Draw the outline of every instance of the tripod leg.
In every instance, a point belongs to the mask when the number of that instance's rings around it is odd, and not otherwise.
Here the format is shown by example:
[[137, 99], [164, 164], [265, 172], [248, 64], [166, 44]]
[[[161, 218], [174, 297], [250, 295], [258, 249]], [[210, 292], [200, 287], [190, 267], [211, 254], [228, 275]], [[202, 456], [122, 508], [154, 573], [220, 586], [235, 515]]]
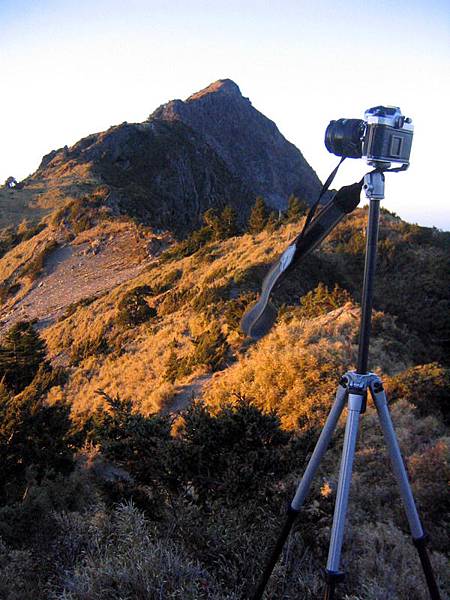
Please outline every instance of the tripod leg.
[[393, 425], [385, 394], [381, 382], [376, 382], [370, 389], [376, 406], [382, 430], [388, 449], [392, 466], [400, 491], [410, 529], [413, 539], [414, 544], [417, 549], [426, 580], [430, 595], [431, 600], [440, 600], [440, 595], [426, 548], [426, 543], [427, 539], [422, 526], [417, 510], [412, 492]]
[[265, 588], [270, 577], [274, 567], [278, 560], [288, 535], [309, 491], [311, 484], [329, 444], [331, 438], [344, 407], [347, 394], [347, 390], [345, 386], [345, 379], [342, 379], [337, 391], [335, 401], [329, 414], [320, 436], [300, 482], [295, 495], [289, 507], [287, 517], [285, 523], [268, 560], [260, 580], [251, 600], [260, 600], [264, 593]]
[[324, 600], [333, 600], [335, 596], [335, 587], [343, 578], [343, 574], [339, 571], [341, 551], [343, 542], [345, 523], [350, 488], [354, 455], [358, 432], [360, 414], [365, 400], [365, 396], [359, 393], [353, 393], [350, 390], [348, 402], [349, 407], [340, 469], [338, 487], [329, 550], [326, 572], [326, 587]]

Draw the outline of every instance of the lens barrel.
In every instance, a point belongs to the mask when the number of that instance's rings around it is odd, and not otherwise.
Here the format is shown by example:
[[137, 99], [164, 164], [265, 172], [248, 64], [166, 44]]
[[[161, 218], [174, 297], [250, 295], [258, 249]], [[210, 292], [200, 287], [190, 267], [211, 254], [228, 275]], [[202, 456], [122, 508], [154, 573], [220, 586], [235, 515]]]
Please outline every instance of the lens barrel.
[[362, 158], [362, 139], [364, 135], [365, 127], [365, 121], [360, 119], [347, 119], [344, 118], [331, 121], [326, 130], [325, 135], [325, 145], [328, 151], [338, 156], [353, 158]]

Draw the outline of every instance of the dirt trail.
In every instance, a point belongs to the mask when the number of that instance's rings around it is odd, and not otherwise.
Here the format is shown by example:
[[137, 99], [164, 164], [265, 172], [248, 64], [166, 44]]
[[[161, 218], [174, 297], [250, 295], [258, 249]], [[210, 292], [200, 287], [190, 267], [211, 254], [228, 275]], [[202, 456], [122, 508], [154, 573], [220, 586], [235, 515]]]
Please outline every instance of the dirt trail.
[[24, 319], [37, 319], [39, 327], [44, 327], [50, 324], [62, 314], [69, 305], [82, 299], [98, 295], [136, 276], [148, 265], [152, 258], [147, 252], [149, 241], [141, 236], [131, 226], [121, 227], [115, 226], [92, 235], [80, 236], [75, 240], [56, 249], [46, 260], [44, 271], [28, 294], [7, 311], [0, 315], [2, 329], [9, 327], [16, 321]]
[[196, 378], [190, 383], [180, 387], [169, 403], [161, 412], [164, 414], [178, 412], [183, 410], [192, 402], [194, 398], [201, 396], [203, 389], [206, 383], [211, 380], [213, 374], [209, 373]]

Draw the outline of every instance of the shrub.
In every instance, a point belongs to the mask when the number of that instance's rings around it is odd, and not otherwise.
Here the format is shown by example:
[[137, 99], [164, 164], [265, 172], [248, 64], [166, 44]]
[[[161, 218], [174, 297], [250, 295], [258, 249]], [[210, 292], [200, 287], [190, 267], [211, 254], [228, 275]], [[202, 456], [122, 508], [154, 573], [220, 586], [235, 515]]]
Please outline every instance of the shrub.
[[110, 350], [110, 346], [109, 346], [105, 331], [102, 331], [94, 337], [87, 337], [78, 343], [71, 347], [70, 354], [71, 361], [73, 365], [77, 365], [90, 356], [98, 356], [102, 354], [107, 354]]
[[350, 293], [336, 284], [331, 291], [327, 286], [321, 282], [316, 288], [305, 295], [301, 297], [299, 315], [307, 319], [314, 318], [331, 311], [344, 305], [352, 300]]
[[118, 315], [117, 320], [119, 324], [129, 327], [136, 326], [148, 321], [156, 316], [157, 312], [155, 308], [149, 306], [144, 297], [149, 294], [149, 289], [146, 285], [145, 286], [137, 287], [129, 291], [123, 296], [118, 305]]
[[164, 509], [166, 488], [172, 488], [176, 483], [176, 476], [170, 470], [168, 455], [171, 442], [171, 417], [162, 415], [155, 415], [146, 416], [132, 411], [132, 401], [123, 400], [118, 396], [112, 397], [101, 390], [97, 391], [106, 401], [107, 409], [97, 409], [87, 426], [89, 439], [98, 444], [103, 455], [125, 470], [123, 476], [106, 482], [104, 488], [114, 502], [125, 497], [131, 497], [155, 515], [159, 515]]
[[298, 222], [302, 216], [306, 215], [308, 211], [309, 207], [308, 203], [304, 200], [300, 200], [299, 198], [294, 195], [291, 195], [288, 200], [288, 207], [285, 218], [286, 222]]
[[421, 365], [406, 370], [394, 377], [390, 378], [387, 384], [389, 399], [394, 402], [402, 398], [406, 399], [416, 407], [420, 415], [425, 416], [429, 414], [433, 414], [441, 417], [446, 424], [450, 424], [450, 408], [449, 404], [450, 390], [450, 370], [436, 363]]
[[158, 305], [157, 312], [159, 316], [164, 316], [175, 312], [181, 308], [184, 304], [190, 300], [195, 292], [192, 288], [183, 289], [176, 288], [172, 290], [165, 294], [160, 304]]
[[192, 372], [192, 366], [191, 361], [189, 357], [179, 357], [176, 353], [174, 349], [172, 349], [166, 361], [165, 366], [164, 379], [170, 383], [174, 383], [179, 378], [184, 377], [188, 375]]
[[258, 196], [252, 209], [249, 218], [248, 225], [248, 229], [249, 233], [253, 234], [257, 234], [264, 230], [267, 223], [268, 217], [268, 212], [263, 197]]
[[67, 472], [72, 466], [72, 450], [70, 446], [70, 435], [71, 423], [69, 417], [69, 407], [60, 403], [47, 406], [43, 400], [44, 392], [54, 383], [58, 374], [47, 369], [42, 368], [31, 385], [26, 388], [20, 395], [12, 396], [3, 390], [0, 400], [1, 423], [0, 428], [0, 488], [3, 499], [8, 498], [17, 499], [23, 494], [27, 484], [25, 474], [31, 470], [35, 481], [39, 483], [43, 477], [54, 472]]
[[212, 240], [213, 236], [211, 228], [206, 226], [199, 229], [193, 232], [184, 240], [176, 244], [161, 254], [159, 259], [163, 262], [170, 260], [178, 260], [192, 255]]
[[0, 344], [0, 379], [5, 382], [8, 387], [15, 392], [18, 393], [31, 383], [39, 368], [46, 358], [46, 347], [45, 343], [34, 328], [33, 323], [25, 321], [21, 321], [12, 326], [3, 339]]
[[208, 209], [203, 215], [203, 219], [207, 227], [209, 227], [212, 233], [212, 239], [217, 240], [225, 239], [237, 234], [237, 223], [236, 225], [237, 216], [236, 211], [229, 205], [227, 205], [220, 214], [213, 208]]
[[167, 274], [162, 280], [157, 283], [151, 288], [143, 285], [141, 289], [145, 288], [147, 295], [154, 294], [160, 294], [165, 292], [169, 290], [173, 287], [176, 282], [180, 280], [183, 274], [183, 269], [174, 269]]
[[223, 333], [219, 324], [214, 324], [211, 330], [206, 331], [202, 334], [194, 341], [195, 347], [192, 357], [192, 365], [206, 365], [210, 370], [215, 371], [219, 370], [225, 365], [225, 361], [229, 351], [229, 345]]
[[230, 504], [239, 503], [257, 491], [262, 477], [275, 470], [280, 474], [287, 467], [281, 452], [291, 437], [281, 430], [279, 418], [274, 413], [264, 414], [243, 397], [237, 397], [235, 404], [224, 404], [214, 416], [210, 412], [202, 403], [196, 403], [183, 414], [182, 426], [177, 430], [178, 442], [174, 449], [175, 457], [184, 480], [191, 482], [201, 501], [205, 501], [210, 493], [215, 499], [222, 498]]

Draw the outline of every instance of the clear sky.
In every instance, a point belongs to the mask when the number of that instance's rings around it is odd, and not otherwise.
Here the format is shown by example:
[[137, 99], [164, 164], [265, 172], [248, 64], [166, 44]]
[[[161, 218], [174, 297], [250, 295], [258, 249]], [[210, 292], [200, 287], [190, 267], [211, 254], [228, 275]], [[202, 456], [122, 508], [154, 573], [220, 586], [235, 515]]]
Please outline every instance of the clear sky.
[[[184, 98], [219, 78], [232, 78], [257, 109], [276, 122], [283, 134], [299, 148], [323, 181], [339, 159], [326, 151], [322, 140], [329, 120], [343, 117], [362, 118], [365, 109], [380, 104], [398, 105], [414, 121], [415, 131], [410, 170], [387, 177], [385, 206], [409, 221], [450, 230], [449, 184], [446, 176], [450, 169], [449, 84], [450, 60], [450, 13], [448, 0], [403, 0], [368, 2], [352, 0], [281, 1], [231, 0], [33, 0], [0, 0], [0, 183], [10, 175], [20, 179], [36, 170], [42, 156], [55, 148], [75, 143], [81, 137], [119, 123], [144, 120], [157, 106], [173, 98]], [[363, 160], [348, 160], [342, 167], [335, 186], [345, 185], [360, 177], [367, 168]]]

